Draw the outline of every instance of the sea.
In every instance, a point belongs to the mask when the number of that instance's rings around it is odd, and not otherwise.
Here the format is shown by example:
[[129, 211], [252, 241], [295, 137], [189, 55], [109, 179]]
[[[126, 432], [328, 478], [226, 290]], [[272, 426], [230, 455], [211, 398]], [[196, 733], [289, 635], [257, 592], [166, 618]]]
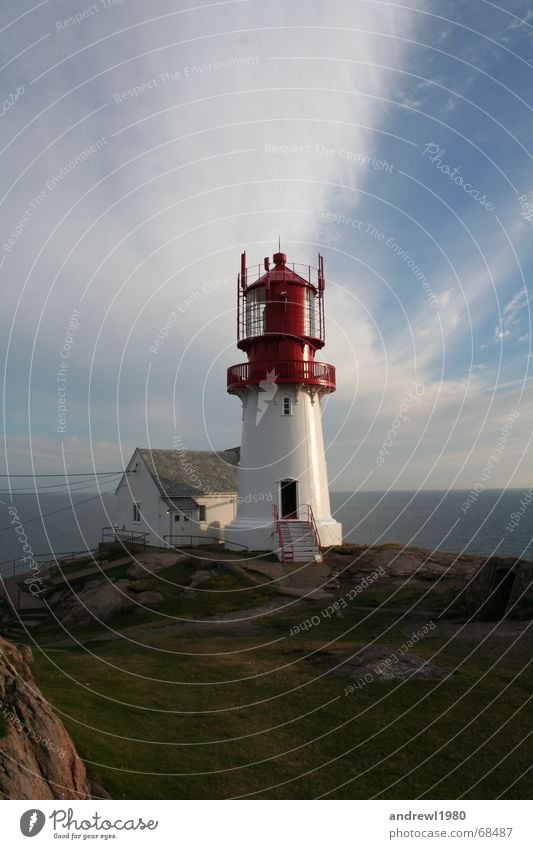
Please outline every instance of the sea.
[[[345, 543], [380, 544], [392, 542], [444, 551], [533, 559], [533, 490], [503, 490], [485, 490], [479, 493], [458, 490], [442, 491], [333, 492], [331, 496], [332, 510], [336, 519], [342, 523]], [[31, 549], [31, 553], [40, 557], [72, 553], [96, 547], [101, 538], [103, 526], [113, 526], [115, 519], [115, 499], [113, 493], [101, 494], [88, 492], [76, 495], [45, 493], [0, 493], [0, 572], [7, 575], [15, 568], [18, 572], [24, 565], [18, 560]]]

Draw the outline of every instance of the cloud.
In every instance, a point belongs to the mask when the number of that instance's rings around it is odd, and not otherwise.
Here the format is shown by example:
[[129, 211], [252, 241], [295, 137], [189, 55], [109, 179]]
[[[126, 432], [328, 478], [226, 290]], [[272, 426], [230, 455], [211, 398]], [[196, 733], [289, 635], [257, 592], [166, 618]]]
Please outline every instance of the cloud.
[[[502, 177], [491, 163], [519, 162], [509, 138], [497, 138], [458, 109], [446, 117], [447, 105], [456, 101], [434, 81], [456, 88], [467, 83], [449, 57], [462, 45], [452, 23], [435, 33], [434, 21], [400, 6], [362, 2], [246, 2], [171, 12], [158, 0], [149, 9], [120, 3], [62, 32], [55, 24], [61, 13], [44, 5], [11, 29], [13, 56], [48, 32], [46, 39], [6, 68], [6, 91], [25, 83], [25, 93], [2, 118], [6, 201], [0, 206], [0, 225], [7, 241], [28, 209], [32, 211], [0, 268], [4, 289], [1, 338], [9, 341], [6, 371], [6, 428], [11, 469], [27, 467], [31, 440], [37, 469], [50, 472], [61, 459], [57, 429], [57, 376], [67, 320], [74, 307], [82, 310], [68, 368], [68, 466], [91, 462], [91, 441], [100, 464], [123, 463], [134, 445], [170, 446], [177, 432], [191, 448], [226, 447], [239, 442], [240, 418], [237, 401], [225, 394], [225, 368], [243, 357], [235, 347], [235, 280], [241, 250], [247, 249], [249, 263], [259, 263], [276, 248], [278, 233], [291, 260], [315, 264], [318, 250], [325, 254], [327, 345], [321, 357], [337, 366], [338, 390], [328, 401], [323, 422], [332, 444], [332, 473], [342, 468], [346, 487], [358, 483], [360, 466], [347, 461], [355, 448], [367, 466], [413, 378], [426, 386], [424, 414], [401, 434], [407, 457], [426, 424], [428, 429], [402, 480], [412, 486], [424, 479], [428, 458], [439, 456], [459, 412], [457, 452], [477, 439], [485, 407], [476, 404], [485, 386], [500, 379], [494, 344], [477, 372], [470, 367], [483, 340], [492, 336], [501, 297], [507, 301], [497, 332], [525, 340], [526, 304], [516, 287], [517, 258], [530, 267], [529, 231], [523, 227], [514, 234], [516, 257], [492, 218], [448, 178], [427, 166], [419, 151], [429, 139], [439, 140], [466, 178], [494, 198], [506, 233], [520, 226], [520, 211], [496, 181]], [[447, 482], [455, 462], [444, 451], [432, 480]], [[443, 34], [451, 55], [437, 54], [416, 44]], [[490, 89], [480, 89], [478, 74], [468, 74], [469, 96], [480, 103]], [[172, 314], [177, 316], [156, 355], [149, 350]], [[352, 223], [324, 223], [323, 209], [348, 215]], [[520, 363], [505, 359], [505, 382], [519, 379]], [[106, 141], [72, 168], [68, 164], [102, 137]], [[398, 473], [395, 457], [383, 469], [383, 486]], [[406, 88], [404, 71], [427, 77]], [[512, 132], [516, 114], [505, 103], [505, 121]], [[46, 184], [63, 175], [52, 190]]]
[[[514, 336], [515, 329], [519, 323], [522, 312], [529, 307], [529, 295], [526, 289], [524, 288], [518, 291], [504, 307], [501, 322], [495, 327], [493, 341], [496, 343]], [[519, 341], [529, 338], [527, 335], [519, 337]]]

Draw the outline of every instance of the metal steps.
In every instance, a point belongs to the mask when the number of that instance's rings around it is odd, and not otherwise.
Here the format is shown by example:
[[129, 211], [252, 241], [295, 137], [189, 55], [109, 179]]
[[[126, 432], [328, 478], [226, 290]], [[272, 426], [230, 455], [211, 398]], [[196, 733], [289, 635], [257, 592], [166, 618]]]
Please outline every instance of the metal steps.
[[287, 562], [322, 562], [320, 551], [312, 521], [291, 519], [279, 519], [278, 524], [278, 532], [281, 545], [282, 561]]

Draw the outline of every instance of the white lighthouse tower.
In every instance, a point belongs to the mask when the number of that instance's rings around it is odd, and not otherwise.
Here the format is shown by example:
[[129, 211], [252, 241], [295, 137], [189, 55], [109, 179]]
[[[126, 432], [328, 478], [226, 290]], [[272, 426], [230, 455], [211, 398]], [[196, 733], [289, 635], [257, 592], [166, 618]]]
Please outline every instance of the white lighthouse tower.
[[280, 251], [274, 255], [272, 268], [268, 257], [263, 266], [247, 268], [245, 253], [241, 258], [241, 271], [238, 278], [238, 347], [247, 354], [248, 361], [228, 368], [227, 391], [240, 397], [243, 409], [243, 419], [236, 518], [226, 526], [225, 535], [227, 547], [247, 545], [251, 550], [275, 550], [281, 560], [301, 562], [320, 559], [319, 548], [342, 543], [342, 527], [331, 515], [321, 418], [321, 402], [325, 394], [336, 391], [334, 366], [315, 360], [315, 352], [324, 346], [324, 279], [323, 258], [319, 256], [318, 267], [287, 265], [287, 256]]

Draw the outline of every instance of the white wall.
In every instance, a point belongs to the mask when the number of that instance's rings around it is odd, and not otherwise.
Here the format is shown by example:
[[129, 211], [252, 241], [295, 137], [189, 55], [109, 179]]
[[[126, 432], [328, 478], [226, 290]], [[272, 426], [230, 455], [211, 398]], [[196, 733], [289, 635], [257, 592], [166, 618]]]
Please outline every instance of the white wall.
[[[258, 550], [277, 548], [277, 540], [273, 532], [273, 503], [280, 507], [280, 481], [288, 478], [299, 481], [299, 506], [311, 504], [323, 546], [342, 542], [342, 527], [331, 516], [326, 463], [324, 449], [319, 394], [315, 396], [314, 404], [307, 390], [297, 386], [278, 385], [274, 399], [268, 400], [268, 393], [255, 387], [248, 387], [243, 408], [243, 417], [237, 517], [226, 529], [226, 540], [245, 543]], [[292, 404], [292, 415], [282, 415], [284, 396], [290, 396]]]
[[[124, 525], [127, 530], [135, 530], [148, 533], [147, 544], [155, 546], [164, 546], [163, 536], [182, 532], [175, 528], [173, 515], [168, 513], [168, 506], [161, 497], [159, 490], [139, 453], [136, 450], [127, 467], [130, 474], [125, 475], [117, 491], [116, 524], [120, 528]], [[197, 536], [223, 537], [225, 526], [235, 517], [237, 497], [235, 493], [193, 498], [198, 504], [206, 506], [206, 521], [199, 523], [192, 520], [188, 523], [187, 533]], [[133, 502], [141, 502], [141, 523], [133, 523]], [[195, 544], [201, 544], [198, 539]]]
[[[156, 485], [137, 450], [127, 466], [127, 471], [133, 472], [125, 475], [117, 491], [117, 527], [122, 528], [123, 524], [126, 529], [150, 533], [147, 543], [151, 545], [163, 545], [162, 534], [168, 532], [168, 517]], [[133, 502], [141, 502], [141, 523], [133, 523]], [[163, 518], [167, 520], [165, 530], [162, 532]]]
[[185, 523], [175, 523], [173, 514], [166, 517], [167, 526], [170, 525], [170, 530], [166, 529], [164, 533], [192, 535], [191, 545], [201, 545], [201, 537], [223, 539], [226, 525], [236, 516], [236, 492], [224, 495], [214, 496], [192, 496], [198, 505], [206, 507], [206, 520], [202, 522], [197, 521], [193, 516], [190, 521]]

